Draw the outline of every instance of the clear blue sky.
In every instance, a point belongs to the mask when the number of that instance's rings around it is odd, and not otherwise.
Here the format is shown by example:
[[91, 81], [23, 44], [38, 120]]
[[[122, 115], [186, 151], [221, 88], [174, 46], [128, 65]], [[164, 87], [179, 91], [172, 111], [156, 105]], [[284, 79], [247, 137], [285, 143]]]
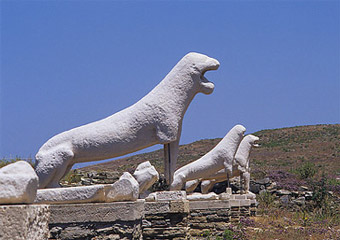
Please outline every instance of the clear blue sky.
[[108, 116], [136, 102], [161, 81], [182, 56], [191, 51], [203, 53], [220, 60], [220, 70], [207, 73], [207, 78], [215, 83], [215, 91], [210, 95], [198, 94], [189, 107], [184, 119], [181, 145], [205, 138], [223, 137], [230, 128], [239, 123], [247, 127], [248, 133], [258, 130], [302, 125], [340, 123], [340, 1], [1, 1], [1, 138], [0, 157], [33, 157], [44, 142], [58, 133]]

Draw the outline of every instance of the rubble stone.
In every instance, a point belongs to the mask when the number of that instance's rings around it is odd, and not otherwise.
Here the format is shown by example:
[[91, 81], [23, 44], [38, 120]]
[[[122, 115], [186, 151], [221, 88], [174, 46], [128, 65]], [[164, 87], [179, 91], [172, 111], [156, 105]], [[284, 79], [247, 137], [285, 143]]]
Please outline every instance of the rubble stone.
[[24, 161], [17, 161], [1, 168], [0, 171], [0, 204], [7, 204], [28, 203], [32, 203], [36, 197], [37, 190], [38, 186], [38, 177], [33, 169], [30, 164]]

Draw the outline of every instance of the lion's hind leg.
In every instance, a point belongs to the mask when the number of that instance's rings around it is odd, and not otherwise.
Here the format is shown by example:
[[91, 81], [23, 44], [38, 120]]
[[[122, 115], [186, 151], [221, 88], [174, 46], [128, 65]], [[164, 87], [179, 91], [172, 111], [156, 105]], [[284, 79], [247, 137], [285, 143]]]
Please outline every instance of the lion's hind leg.
[[214, 185], [217, 181], [214, 179], [210, 180], [205, 180], [201, 182], [201, 191], [204, 195], [205, 194], [209, 193], [212, 189]]
[[68, 148], [59, 148], [57, 149], [53, 149], [53, 151], [43, 152], [44, 153], [39, 152], [36, 156], [37, 164], [35, 170], [39, 178], [39, 189], [46, 188], [53, 188], [60, 187], [59, 180], [65, 175], [67, 170], [69, 170], [72, 165], [71, 162], [75, 154]]

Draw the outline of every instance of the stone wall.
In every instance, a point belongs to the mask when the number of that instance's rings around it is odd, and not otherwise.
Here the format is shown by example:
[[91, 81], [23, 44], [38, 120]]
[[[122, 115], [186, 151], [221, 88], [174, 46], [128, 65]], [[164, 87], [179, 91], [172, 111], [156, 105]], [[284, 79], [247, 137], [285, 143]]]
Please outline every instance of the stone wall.
[[232, 195], [232, 199], [226, 200], [216, 200], [196, 201], [180, 200], [147, 202], [140, 200], [132, 202], [94, 203], [49, 205], [12, 205], [0, 206], [0, 239], [33, 239], [38, 240], [42, 239], [59, 240], [65, 239], [74, 240], [80, 240], [139, 239], [196, 239], [205, 231], [215, 232], [215, 234], [222, 233], [231, 222], [237, 222], [240, 218], [256, 214], [255, 200], [250, 200], [241, 195]]
[[177, 200], [175, 201], [170, 201], [148, 202], [145, 203], [145, 213], [143, 221], [143, 239], [188, 239], [189, 235], [188, 217], [189, 215], [189, 201], [185, 200]]
[[189, 220], [190, 236], [198, 237], [205, 231], [214, 232], [215, 234], [222, 233], [227, 227], [231, 223], [238, 222], [241, 217], [247, 217], [256, 215], [256, 202], [242, 197], [242, 199], [218, 200], [200, 201], [196, 201], [190, 202], [190, 211]]

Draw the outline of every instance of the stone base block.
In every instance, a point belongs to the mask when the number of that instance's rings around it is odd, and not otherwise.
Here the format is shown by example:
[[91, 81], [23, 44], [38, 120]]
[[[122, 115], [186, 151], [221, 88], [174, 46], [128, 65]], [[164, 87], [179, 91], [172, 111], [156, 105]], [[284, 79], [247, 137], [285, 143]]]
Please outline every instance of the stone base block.
[[140, 239], [142, 235], [142, 219], [144, 215], [144, 201], [142, 200], [132, 202], [123, 202], [101, 203], [71, 204], [50, 205], [50, 212], [51, 212], [49, 224], [51, 239], [67, 239], [71, 240], [86, 239], [127, 239]]
[[201, 210], [208, 209], [221, 209], [230, 208], [230, 201], [226, 200], [210, 200], [206, 201], [190, 201], [189, 205], [190, 209], [190, 211], [193, 210], [198, 210], [203, 209]]
[[96, 222], [103, 222], [126, 221], [133, 221], [139, 219], [141, 219], [144, 213], [144, 200], [139, 200], [134, 202], [123, 202], [101, 203], [72, 204], [50, 205], [50, 210], [51, 214], [49, 224], [59, 223], [73, 223]]
[[216, 200], [220, 197], [218, 195], [212, 192], [211, 193], [205, 194], [198, 193], [194, 193], [189, 195], [187, 195], [187, 200], [192, 201], [199, 201], [212, 200]]
[[186, 200], [187, 198], [186, 192], [184, 191], [162, 191], [160, 192], [154, 192], [149, 195], [145, 200], [150, 202], [155, 201], [167, 201]]
[[94, 185], [92, 186], [88, 186], [72, 187], [62, 188], [40, 189], [37, 192], [37, 197], [34, 203], [55, 204], [77, 203], [96, 202], [105, 202], [105, 185]]
[[171, 201], [163, 200], [152, 202], [141, 200], [126, 202], [98, 203], [65, 204], [41, 205], [12, 205], [0, 206], [0, 239], [45, 239], [56, 240], [67, 239], [72, 240], [87, 239], [91, 240], [108, 239], [185, 239], [193, 237], [200, 237], [205, 230], [221, 235], [230, 223], [237, 222], [243, 217], [254, 216], [256, 212], [256, 200], [252, 196], [240, 195], [228, 200], [209, 200], [199, 201], [175, 200]]
[[0, 239], [22, 240], [25, 239], [44, 240], [48, 238], [49, 233], [48, 229], [49, 211], [49, 207], [46, 205], [2, 205], [0, 208]]

